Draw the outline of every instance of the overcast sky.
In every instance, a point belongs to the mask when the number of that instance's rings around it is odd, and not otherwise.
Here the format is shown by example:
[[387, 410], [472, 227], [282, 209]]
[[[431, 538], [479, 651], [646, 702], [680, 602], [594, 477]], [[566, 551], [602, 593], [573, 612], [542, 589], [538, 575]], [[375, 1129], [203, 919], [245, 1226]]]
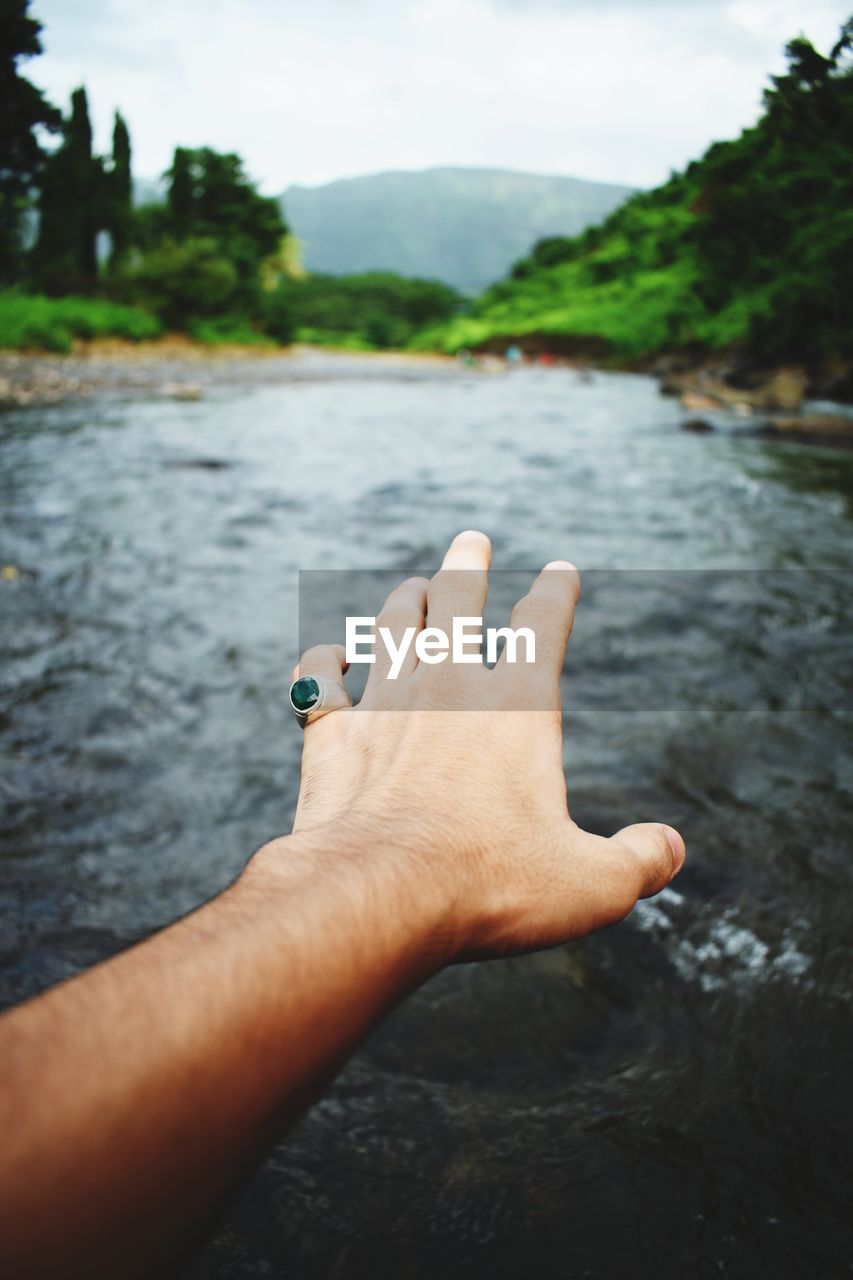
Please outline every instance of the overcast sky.
[[785, 40], [803, 31], [823, 51], [832, 44], [851, 0], [819, 0], [143, 0], [34, 0], [31, 11], [44, 22], [45, 56], [29, 64], [28, 75], [62, 105], [73, 87], [86, 82], [99, 147], [107, 146], [113, 109], [119, 106], [130, 124], [136, 174], [153, 177], [167, 167], [175, 143], [238, 151], [268, 194], [295, 182], [313, 184], [363, 173], [451, 164], [510, 168], [649, 186], [697, 155], [715, 138], [731, 137], [756, 119], [767, 74], [782, 67]]

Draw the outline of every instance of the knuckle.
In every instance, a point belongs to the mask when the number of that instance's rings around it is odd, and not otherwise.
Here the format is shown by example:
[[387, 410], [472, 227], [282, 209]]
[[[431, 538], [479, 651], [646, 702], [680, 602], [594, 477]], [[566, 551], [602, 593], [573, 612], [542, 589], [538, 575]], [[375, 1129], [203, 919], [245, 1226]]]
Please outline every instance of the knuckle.
[[551, 595], [537, 596], [530, 595], [524, 598], [513, 612], [512, 622], [514, 626], [526, 625], [532, 629], [538, 638], [541, 632], [547, 632], [557, 629], [561, 631], [565, 628], [567, 615], [565, 604]]
[[673, 854], [671, 846], [662, 827], [657, 827], [654, 834], [654, 849], [652, 861], [659, 886], [669, 880], [673, 867]]
[[431, 598], [439, 594], [443, 598], [469, 598], [473, 590], [482, 590], [487, 578], [485, 571], [476, 569], [444, 569], [438, 571], [428, 583], [428, 591]]
[[299, 664], [300, 668], [304, 668], [308, 664], [315, 662], [329, 655], [330, 646], [317, 645], [310, 648], [303, 653], [300, 659]]
[[469, 666], [462, 667], [447, 661], [427, 668], [424, 672], [424, 681], [429, 701], [433, 705], [449, 709], [462, 709], [475, 708], [481, 704], [483, 696], [483, 687], [478, 677], [484, 673], [484, 668]]
[[662, 828], [649, 832], [649, 841], [639, 848], [630, 843], [626, 847], [634, 861], [639, 897], [650, 896], [656, 893], [670, 881], [672, 869], [672, 852]]
[[597, 870], [596, 898], [602, 922], [608, 924], [614, 924], [623, 920], [630, 914], [638, 899], [638, 878], [632, 855], [625, 849], [620, 849], [618, 857], [610, 857], [603, 859]]
[[424, 578], [411, 577], [398, 584], [388, 595], [382, 607], [381, 614], [385, 614], [388, 610], [398, 609], [407, 606], [410, 610], [414, 600], [420, 601], [428, 587], [428, 581]]
[[420, 617], [416, 615], [411, 607], [406, 607], [405, 602], [400, 600], [394, 601], [390, 598], [377, 618], [377, 626], [386, 628], [395, 633], [403, 631], [406, 627], [415, 625], [420, 621]]
[[506, 665], [496, 671], [496, 678], [499, 685], [503, 704], [509, 708], [523, 710], [560, 710], [560, 694], [559, 683], [552, 673], [537, 665]]

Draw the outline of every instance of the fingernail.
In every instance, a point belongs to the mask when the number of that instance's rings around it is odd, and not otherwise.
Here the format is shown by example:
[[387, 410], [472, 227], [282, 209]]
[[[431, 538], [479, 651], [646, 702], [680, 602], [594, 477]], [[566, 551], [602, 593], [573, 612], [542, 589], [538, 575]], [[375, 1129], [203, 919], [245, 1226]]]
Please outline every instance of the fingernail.
[[673, 858], [673, 864], [672, 879], [680, 872], [684, 864], [686, 856], [686, 849], [684, 841], [678, 832], [674, 829], [666, 824], [662, 824], [664, 832], [672, 850]]

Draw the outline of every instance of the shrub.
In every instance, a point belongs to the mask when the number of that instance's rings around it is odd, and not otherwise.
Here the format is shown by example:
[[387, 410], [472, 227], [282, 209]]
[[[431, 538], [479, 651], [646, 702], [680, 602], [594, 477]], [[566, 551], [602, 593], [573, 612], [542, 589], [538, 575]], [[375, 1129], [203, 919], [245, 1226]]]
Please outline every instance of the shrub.
[[262, 315], [265, 328], [270, 337], [283, 346], [294, 341], [296, 330], [293, 304], [289, 292], [281, 286], [263, 295], [262, 306]]
[[209, 317], [226, 314], [235, 298], [238, 286], [238, 272], [232, 262], [222, 256], [213, 238], [189, 238], [179, 243], [167, 240], [138, 256], [119, 272], [116, 286], [122, 294], [139, 299], [168, 325], [179, 328], [200, 317]]
[[200, 342], [210, 345], [234, 344], [256, 346], [271, 347], [275, 345], [273, 339], [253, 326], [246, 317], [238, 315], [226, 315], [210, 319], [190, 321], [188, 332], [190, 336]]
[[[461, 306], [461, 298], [454, 290], [438, 282], [406, 278], [385, 272], [369, 272], [357, 275], [337, 276], [316, 275], [302, 279], [283, 279], [265, 305], [267, 326], [279, 341], [287, 341], [296, 329], [301, 333], [306, 330], [332, 335], [362, 349], [404, 346], [420, 327], [450, 318]], [[278, 315], [281, 322], [274, 328], [270, 320]]]
[[122, 305], [103, 299], [69, 297], [54, 299], [39, 295], [28, 295], [17, 291], [0, 294], [0, 348], [33, 348], [63, 353], [70, 350], [74, 338], [118, 337], [133, 341], [156, 338], [163, 327], [155, 317], [136, 307]]

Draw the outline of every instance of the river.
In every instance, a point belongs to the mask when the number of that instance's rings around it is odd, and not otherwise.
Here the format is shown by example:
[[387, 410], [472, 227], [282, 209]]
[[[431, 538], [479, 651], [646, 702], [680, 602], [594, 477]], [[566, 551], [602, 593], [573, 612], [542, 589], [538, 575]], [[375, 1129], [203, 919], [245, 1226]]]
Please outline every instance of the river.
[[574, 816], [598, 832], [648, 818], [672, 822], [686, 835], [690, 859], [678, 882], [614, 929], [541, 955], [452, 968], [419, 990], [372, 1035], [327, 1095], [246, 1184], [185, 1276], [189, 1277], [656, 1277], [825, 1277], [850, 1274], [853, 1108], [850, 822], [853, 774], [850, 566], [853, 555], [853, 453], [825, 446], [763, 440], [738, 423], [708, 436], [680, 431], [681, 411], [648, 377], [530, 368], [495, 377], [453, 367], [313, 356], [291, 364], [268, 361], [208, 386], [197, 404], [128, 389], [0, 416], [0, 564], [0, 710], [3, 1002], [17, 1001], [140, 938], [225, 886], [260, 842], [288, 828], [296, 796], [299, 736], [283, 706], [295, 655], [298, 569], [434, 569], [451, 534], [474, 525], [493, 536], [496, 566], [534, 572], [550, 558], [570, 557], [586, 581], [564, 677], [567, 770]]

